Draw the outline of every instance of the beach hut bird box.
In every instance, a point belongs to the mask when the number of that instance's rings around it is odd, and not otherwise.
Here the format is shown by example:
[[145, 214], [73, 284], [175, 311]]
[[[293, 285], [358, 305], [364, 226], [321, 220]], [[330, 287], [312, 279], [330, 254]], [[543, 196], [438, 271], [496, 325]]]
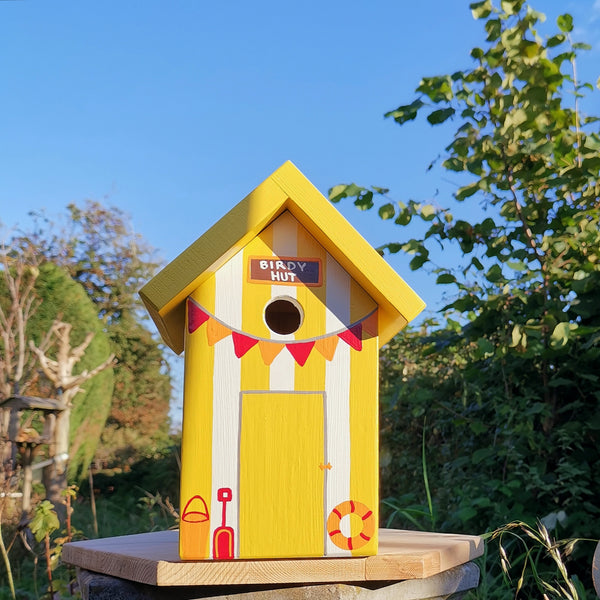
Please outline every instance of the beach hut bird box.
[[166, 344], [178, 354], [185, 350], [181, 488], [180, 555], [182, 559], [248, 559], [371, 555], [377, 553], [378, 509], [378, 349], [425, 308], [422, 300], [297, 169], [288, 161], [142, 288], [141, 295]]

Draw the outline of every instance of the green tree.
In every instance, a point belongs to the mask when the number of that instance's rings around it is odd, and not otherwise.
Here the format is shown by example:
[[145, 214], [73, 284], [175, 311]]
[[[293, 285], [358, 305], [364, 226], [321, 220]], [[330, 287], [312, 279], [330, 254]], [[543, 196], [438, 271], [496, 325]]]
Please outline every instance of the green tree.
[[[38, 346], [57, 318], [64, 322], [71, 324], [71, 344], [75, 346], [82, 343], [89, 332], [95, 334], [81, 360], [75, 367], [75, 374], [86, 370], [90, 371], [109, 357], [111, 353], [110, 341], [102, 329], [102, 324], [95, 308], [82, 286], [76, 282], [61, 268], [51, 263], [41, 265], [35, 288], [37, 296], [42, 300], [38, 309], [28, 322], [26, 335]], [[70, 425], [70, 447], [69, 474], [71, 478], [76, 478], [85, 473], [95, 453], [102, 431], [110, 410], [113, 387], [113, 368], [101, 372], [83, 384], [83, 391], [74, 397]], [[41, 377], [37, 386], [37, 394], [51, 396], [54, 392], [53, 387]]]
[[119, 320], [123, 314], [136, 312], [142, 306], [137, 294], [142, 285], [153, 275], [158, 265], [154, 256], [154, 251], [139, 234], [133, 232], [129, 219], [124, 212], [113, 206], [106, 207], [96, 201], [87, 200], [82, 207], [72, 203], [67, 206], [67, 225], [62, 232], [51, 239], [47, 255], [53, 261], [67, 269], [73, 279], [79, 282], [97, 307], [99, 315], [108, 324]]
[[34, 247], [28, 240], [17, 238], [10, 248], [0, 244], [0, 400], [5, 400], [13, 394], [26, 392], [33, 379], [32, 367], [33, 363], [26, 336], [27, 323], [36, 310], [39, 303], [35, 293], [35, 283], [39, 273], [40, 260]]
[[117, 354], [118, 366], [115, 370], [115, 387], [110, 414], [103, 433], [98, 458], [107, 463], [117, 463], [134, 460], [143, 456], [151, 456], [160, 448], [166, 447], [169, 443], [169, 422], [168, 416], [171, 393], [171, 381], [168, 365], [165, 360], [163, 351], [146, 327], [137, 321], [130, 315], [123, 315], [119, 321], [111, 325], [109, 330], [111, 335], [113, 346]]
[[[557, 18], [557, 31], [544, 37], [538, 31], [542, 17], [523, 0], [482, 1], [471, 3], [472, 15], [482, 23], [486, 43], [471, 50], [472, 67], [452, 74], [422, 78], [414, 99], [385, 115], [404, 126], [423, 114], [431, 125], [452, 125], [455, 133], [445, 150], [442, 166], [465, 182], [454, 194], [454, 201], [466, 206], [462, 213], [480, 214], [481, 210], [468, 210], [469, 205], [485, 208], [483, 219], [456, 218], [449, 208], [413, 201], [392, 203], [387, 189], [343, 184], [329, 190], [334, 203], [348, 196], [362, 210], [377, 205], [381, 218], [405, 227], [418, 221], [424, 223], [424, 235], [387, 244], [381, 251], [410, 253], [412, 269], [428, 268], [440, 285], [449, 286], [453, 296], [437, 322], [425, 323], [420, 331], [403, 332], [382, 354], [382, 374], [384, 494], [395, 497], [387, 503], [393, 518], [402, 515], [401, 506], [420, 501], [409, 493], [419, 484], [421, 434], [425, 435], [432, 493], [444, 510], [437, 520], [443, 528], [482, 532], [514, 519], [531, 520], [550, 515], [573, 535], [600, 537], [599, 481], [600, 383], [597, 367], [600, 356], [600, 302], [596, 299], [600, 280], [600, 137], [597, 118], [581, 114], [580, 99], [594, 87], [576, 80], [575, 55], [588, 46], [572, 42], [573, 20], [568, 13]], [[439, 246], [446, 253], [455, 247], [465, 263], [460, 267], [433, 264], [431, 259]]]
[[96, 201], [87, 201], [81, 205], [71, 204], [67, 206], [67, 224], [61, 228], [42, 220], [41, 215], [37, 215], [35, 242], [47, 258], [66, 269], [74, 280], [80, 283], [96, 307], [109, 337], [118, 362], [114, 368], [115, 384], [109, 423], [101, 444], [99, 457], [110, 462], [116, 457], [134, 459], [146, 453], [166, 438], [169, 426], [169, 405], [171, 393], [170, 373], [161, 344], [145, 329], [146, 311], [142, 310], [138, 292], [140, 287], [151, 278], [157, 267], [154, 251], [139, 235], [134, 233], [127, 215], [115, 207], [107, 207]]

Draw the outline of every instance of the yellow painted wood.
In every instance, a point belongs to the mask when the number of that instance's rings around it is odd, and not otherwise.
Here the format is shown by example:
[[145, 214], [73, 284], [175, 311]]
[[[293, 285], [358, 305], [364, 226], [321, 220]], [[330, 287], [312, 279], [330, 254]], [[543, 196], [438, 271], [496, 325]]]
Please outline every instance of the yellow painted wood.
[[355, 322], [363, 318], [377, 309], [377, 304], [353, 278], [350, 285], [350, 321]]
[[[377, 374], [379, 340], [376, 328], [387, 320], [372, 323], [363, 337], [361, 350], [353, 348], [335, 334], [375, 311], [375, 322], [382, 311], [381, 297], [375, 298], [355, 279], [356, 269], [348, 272], [331, 250], [335, 246], [314, 232], [314, 223], [305, 215], [297, 218], [297, 202], [289, 200], [280, 205], [288, 208], [234, 248], [239, 250], [225, 261], [210, 263], [217, 270], [197, 275], [189, 297], [212, 316], [192, 334], [185, 333], [184, 434], [182, 464], [182, 513], [191, 498], [202, 497], [210, 518], [200, 542], [196, 533], [200, 528], [181, 522], [181, 557], [194, 560], [214, 557], [213, 535], [221, 524], [221, 503], [217, 490], [232, 488], [225, 524], [233, 530], [235, 558], [294, 557], [351, 554], [358, 557], [377, 553], [377, 532], [364, 546], [356, 548], [357, 535], [368, 530], [356, 514], [341, 518], [342, 533], [327, 535], [327, 517], [335, 506], [355, 502], [372, 510], [375, 524], [378, 518], [378, 428]], [[304, 312], [304, 323], [285, 341], [330, 340], [316, 344], [304, 365], [294, 362], [287, 347], [271, 342], [272, 334], [264, 320], [265, 306], [280, 293], [294, 297]], [[290, 258], [321, 261], [321, 285], [270, 285], [249, 273], [250, 260], [257, 257], [278, 258], [273, 252], [275, 237]], [[235, 357], [232, 330], [262, 340], [240, 357]], [[164, 310], [165, 320], [177, 318], [178, 300], [173, 298]], [[355, 540], [345, 546], [344, 535]]]
[[475, 559], [483, 554], [485, 542], [478, 536], [381, 529], [379, 533], [380, 547], [378, 555], [364, 557], [269, 560], [183, 562], [177, 555], [177, 531], [168, 531], [83, 541], [66, 544], [61, 558], [65, 563], [85, 569], [150, 585], [165, 586], [260, 584], [308, 583], [315, 582], [346, 582], [418, 579], [435, 575], [443, 571]]
[[323, 556], [323, 472], [319, 467], [324, 457], [324, 394], [272, 393], [243, 394], [240, 457], [240, 553], [244, 558], [265, 558], [287, 556]]
[[184, 303], [188, 295], [212, 273], [257, 235], [275, 218], [285, 210], [289, 210], [318, 242], [336, 259], [379, 305], [380, 345], [384, 344], [424, 308], [424, 303], [406, 283], [300, 172], [291, 162], [287, 162], [250, 194], [141, 289], [140, 295], [165, 342], [178, 354], [183, 350]]
[[[352, 352], [350, 359], [351, 396], [350, 401], [351, 474], [350, 489], [351, 499], [363, 503], [372, 510], [378, 523], [379, 519], [378, 442], [379, 438], [378, 415], [378, 341], [376, 337], [363, 340], [362, 352]], [[365, 546], [353, 551], [354, 555], [372, 555], [377, 553], [378, 541], [376, 528], [374, 537]], [[353, 520], [351, 524], [353, 529], [352, 535], [356, 535], [364, 525], [358, 520]]]
[[[251, 284], [246, 278], [243, 284], [242, 322], [244, 331], [263, 338], [269, 338], [270, 334], [263, 317], [265, 308], [270, 298], [270, 286]], [[242, 363], [242, 384], [244, 390], [269, 390], [269, 366], [265, 364], [258, 345], [246, 354]], [[272, 237], [272, 228], [268, 227], [249, 243], [244, 250], [244, 260], [247, 266], [250, 256], [258, 256], [271, 255]]]
[[[206, 503], [210, 516], [211, 512], [212, 428], [212, 406], [214, 349], [207, 344], [204, 330], [202, 328], [189, 335], [186, 328], [186, 345], [184, 375], [184, 401], [182, 435], [182, 465], [180, 485], [181, 509], [182, 516], [189, 501], [195, 496], [200, 495]], [[203, 535], [201, 545], [195, 542], [200, 534], [198, 530], [210, 527], [210, 522], [205, 524], [187, 523], [182, 520], [181, 527], [180, 548], [181, 556], [188, 559], [200, 559], [209, 557], [209, 536]], [[210, 310], [214, 312], [215, 284], [213, 276], [192, 293], [192, 298]], [[197, 401], [202, 398], [208, 400]]]
[[[411, 288], [344, 218], [331, 203], [327, 201], [305, 176], [292, 163], [288, 161], [270, 177], [286, 192], [290, 199], [289, 209], [307, 229], [333, 256], [360, 285], [376, 300], [380, 307], [380, 347], [423, 310], [425, 304]], [[317, 198], [326, 200], [320, 203]]]
[[[287, 212], [255, 236], [224, 268], [237, 264], [228, 276], [241, 278], [228, 286], [221, 273], [221, 303], [239, 305], [241, 312], [241, 323], [216, 322], [226, 317], [218, 312], [214, 274], [192, 293], [191, 298], [203, 309], [215, 315], [186, 338], [186, 390], [184, 407], [185, 451], [182, 478], [182, 511], [191, 497], [199, 494], [214, 505], [217, 487], [232, 487], [234, 502], [228, 509], [227, 524], [233, 528], [241, 558], [303, 556], [323, 556], [327, 530], [326, 523], [329, 512], [340, 502], [355, 501], [372, 509], [374, 522], [378, 522], [377, 478], [377, 339], [375, 326], [373, 337], [364, 336], [362, 351], [350, 348], [344, 340], [330, 345], [345, 358], [334, 369], [334, 388], [328, 388], [327, 362], [335, 355], [315, 348], [303, 366], [286, 357], [292, 366], [291, 379], [276, 377], [275, 389], [271, 390], [273, 369], [280, 369], [282, 363], [273, 362], [270, 352], [257, 344], [240, 358], [232, 358], [233, 342], [230, 331], [237, 328], [245, 334], [263, 338], [268, 348], [271, 334], [264, 320], [264, 310], [273, 295], [293, 293], [304, 314], [304, 321], [292, 339], [303, 340], [328, 335], [337, 340], [336, 332], [369, 315], [378, 305], [347, 273], [328, 278], [327, 266], [339, 271], [326, 249]], [[247, 275], [251, 258], [273, 256], [274, 228], [279, 228], [277, 235], [295, 239], [295, 256], [322, 262], [321, 285], [288, 287], [253, 282]], [[227, 457], [206, 446], [211, 437], [214, 417], [217, 424], [238, 405], [242, 397], [239, 434], [233, 432]], [[228, 370], [219, 370], [223, 378], [240, 370], [240, 387], [216, 394], [214, 389], [215, 348], [227, 343]], [[181, 546], [184, 558], [196, 559], [213, 556], [206, 540], [201, 551], [186, 540], [188, 527], [184, 522]], [[327, 332], [328, 291], [334, 294], [343, 321]], [[352, 550], [355, 555], [374, 554], [377, 548], [376, 534], [366, 546], [347, 548], [342, 544], [327, 549], [328, 554]], [[357, 515], [344, 518], [346, 536], [355, 538], [365, 526]], [[219, 505], [211, 509], [210, 540], [219, 522]], [[325, 432], [326, 389], [330, 389], [331, 417]], [[333, 442], [333, 466], [325, 455], [325, 435]], [[239, 464], [239, 479], [231, 473], [231, 460]], [[219, 483], [211, 480], [211, 467], [216, 470]], [[275, 349], [287, 354], [289, 349], [277, 345]], [[228, 294], [240, 293], [242, 297], [228, 298]], [[204, 453], [209, 457], [205, 465], [201, 459]], [[217, 474], [225, 468], [225, 479]], [[315, 423], [315, 405], [319, 411]], [[216, 425], [222, 433], [224, 425]]]
[[242, 248], [279, 214], [285, 210], [286, 193], [271, 180], [267, 179], [160, 272], [140, 290], [140, 295], [144, 303], [166, 344], [179, 355], [183, 350], [183, 325], [185, 317], [185, 300], [199, 285]]

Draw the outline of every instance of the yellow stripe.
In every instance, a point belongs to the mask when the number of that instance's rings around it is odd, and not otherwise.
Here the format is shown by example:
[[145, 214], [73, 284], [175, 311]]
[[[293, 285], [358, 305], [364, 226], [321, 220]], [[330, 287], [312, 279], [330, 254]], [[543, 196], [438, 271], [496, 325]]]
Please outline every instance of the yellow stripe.
[[[214, 350], [206, 343], [206, 323], [192, 334], [187, 333], [187, 325], [185, 337], [184, 400], [182, 442], [181, 505], [182, 512], [188, 500], [194, 496], [201, 495], [211, 513], [212, 441], [212, 389], [214, 357]], [[215, 280], [213, 276], [192, 294], [192, 298], [214, 313], [215, 295]], [[208, 557], [209, 550], [208, 537], [204, 540], [203, 547], [192, 544], [189, 548], [184, 541], [186, 535], [180, 535], [180, 552], [183, 559], [198, 559]], [[193, 525], [190, 529], [198, 529], [201, 525]], [[182, 527], [189, 526], [182, 522]]]
[[[244, 277], [242, 297], [242, 330], [250, 332], [258, 337], [269, 338], [270, 334], [263, 317], [265, 307], [269, 301], [271, 288], [267, 285], [248, 283], [248, 257], [253, 256], [260, 256], [271, 255], [272, 235], [272, 227], [269, 227], [247, 245], [244, 251]], [[269, 368], [263, 361], [258, 344], [247, 352], [242, 359], [241, 376], [242, 390], [269, 390]]]
[[[350, 494], [352, 499], [363, 503], [372, 510], [378, 524], [378, 387], [378, 338], [374, 337], [363, 341], [362, 351], [351, 350], [350, 373], [351, 371], [350, 414], [351, 464]], [[377, 553], [377, 525], [373, 539], [356, 551], [352, 551], [353, 555], [372, 555]], [[358, 531], [352, 531], [353, 536], [360, 531], [361, 523], [357, 523]]]

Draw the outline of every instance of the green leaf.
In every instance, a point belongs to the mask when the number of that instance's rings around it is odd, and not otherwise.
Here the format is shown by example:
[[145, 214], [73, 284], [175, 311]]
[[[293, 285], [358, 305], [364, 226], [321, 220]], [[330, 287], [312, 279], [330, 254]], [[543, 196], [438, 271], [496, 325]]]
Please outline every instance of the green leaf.
[[436, 210], [435, 206], [434, 206], [430, 204], [426, 204], [421, 207], [420, 211], [422, 219], [426, 221], [431, 221], [435, 216], [437, 211]]
[[557, 19], [557, 24], [561, 31], [567, 33], [573, 31], [573, 19], [571, 15], [567, 13], [560, 15]]
[[511, 127], [516, 127], [524, 123], [527, 119], [527, 114], [525, 110], [521, 108], [518, 108], [509, 112], [506, 117], [504, 123], [505, 128]]
[[551, 48], [559, 45], [565, 41], [567, 37], [563, 34], [556, 34], [556, 35], [552, 37], [547, 40], [547, 47]]
[[475, 354], [477, 358], [486, 358], [492, 356], [494, 352], [494, 345], [491, 341], [486, 338], [479, 338], [477, 341], [477, 350]]
[[424, 103], [419, 99], [417, 99], [410, 104], [401, 106], [396, 109], [396, 110], [385, 113], [384, 117], [388, 118], [391, 117], [399, 124], [402, 124], [408, 121], [415, 119], [418, 113], [419, 109], [423, 107]]
[[451, 284], [456, 282], [456, 277], [453, 275], [449, 273], [443, 273], [438, 276], [436, 280], [437, 285], [438, 284]]
[[444, 168], [457, 172], [465, 171], [465, 163], [464, 159], [462, 159], [455, 157], [451, 157], [444, 161], [443, 164]]
[[362, 192], [366, 191], [365, 188], [358, 186], [353, 183], [349, 184], [341, 184], [337, 185], [330, 189], [328, 193], [328, 197], [330, 201], [335, 203], [339, 201], [344, 198], [349, 197], [359, 196]]
[[476, 434], [480, 434], [484, 433], [488, 430], [488, 426], [481, 422], [481, 421], [476, 420], [469, 423], [469, 425], [470, 429]]
[[526, 265], [521, 261], [507, 261], [507, 265], [512, 269], [516, 271], [523, 271], [527, 270], [527, 265]]
[[565, 346], [570, 338], [571, 332], [571, 325], [567, 322], [561, 322], [556, 325], [550, 339], [550, 346], [555, 349], [561, 348]]
[[436, 110], [431, 113], [427, 116], [427, 119], [430, 124], [434, 125], [442, 123], [455, 114], [455, 109], [451, 108], [447, 108], [443, 109]]
[[521, 45], [521, 55], [530, 58], [534, 58], [538, 53], [540, 48], [538, 44], [534, 42], [528, 40], [524, 40]]
[[475, 182], [461, 188], [456, 192], [455, 196], [457, 200], [461, 201], [475, 194], [480, 188], [479, 182]]
[[471, 263], [476, 269], [480, 271], [484, 269], [484, 267], [483, 265], [478, 258], [474, 257], [473, 257], [471, 261]]
[[348, 185], [344, 184], [339, 184], [329, 189], [328, 194], [328, 198], [330, 201], [335, 203], [339, 202], [342, 198], [346, 197], [345, 191]]
[[48, 500], [44, 500], [36, 506], [34, 516], [30, 522], [29, 526], [35, 537], [38, 542], [44, 539], [46, 535], [49, 535], [59, 528], [60, 524], [56, 513], [54, 509], [54, 505]]
[[512, 340], [511, 341], [510, 347], [518, 347], [521, 342], [523, 336], [523, 332], [520, 325], [518, 324], [513, 327], [513, 328], [511, 336]]
[[493, 447], [488, 447], [486, 448], [481, 448], [475, 451], [472, 456], [472, 464], [479, 464], [483, 461], [495, 455], [496, 451]]
[[595, 133], [590, 133], [586, 138], [584, 144], [583, 143], [584, 148], [594, 151], [600, 151], [600, 136]]
[[558, 387], [574, 387], [575, 383], [572, 379], [568, 379], [563, 377], [553, 377], [548, 383], [549, 387], [557, 388]]
[[429, 252], [424, 248], [422, 248], [419, 254], [418, 254], [410, 261], [409, 266], [412, 271], [417, 270], [423, 266], [429, 260], [428, 258]]
[[502, 279], [502, 270], [500, 266], [495, 264], [486, 272], [486, 279], [492, 283], [496, 283]]
[[516, 14], [520, 10], [524, 0], [501, 0], [501, 6], [502, 10], [506, 12], [509, 15]]
[[379, 208], [378, 214], [382, 220], [387, 220], [395, 217], [395, 209], [392, 203], [388, 203], [383, 205]]
[[474, 19], [480, 19], [487, 18], [491, 12], [492, 8], [491, 0], [483, 0], [478, 2], [474, 2], [470, 4], [470, 8]]
[[498, 19], [494, 19], [486, 22], [485, 28], [488, 35], [486, 39], [489, 42], [497, 40], [501, 34], [501, 21]]
[[364, 191], [359, 193], [356, 198], [354, 202], [355, 206], [361, 210], [367, 210], [373, 207], [373, 191]]
[[421, 81], [417, 89], [418, 92], [425, 94], [429, 97], [431, 101], [437, 103], [451, 100], [453, 96], [452, 89], [452, 78], [446, 75], [447, 76], [424, 77]]
[[398, 202], [399, 211], [395, 221], [396, 225], [404, 226], [409, 224], [412, 218], [412, 214], [406, 205], [402, 202]]

